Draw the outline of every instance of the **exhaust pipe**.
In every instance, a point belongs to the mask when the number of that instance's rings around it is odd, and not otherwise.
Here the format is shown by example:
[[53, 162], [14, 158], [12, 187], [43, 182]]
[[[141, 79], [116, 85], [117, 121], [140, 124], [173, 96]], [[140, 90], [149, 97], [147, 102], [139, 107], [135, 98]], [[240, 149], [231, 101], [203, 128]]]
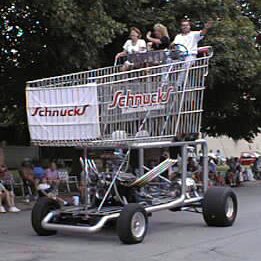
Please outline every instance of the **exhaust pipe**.
[[146, 212], [149, 213], [150, 213], [162, 210], [169, 209], [176, 207], [177, 207], [181, 206], [184, 202], [185, 198], [185, 195], [181, 195], [181, 197], [175, 200], [168, 203], [163, 204], [149, 207], [145, 208]]
[[[48, 213], [42, 221], [42, 226], [44, 229], [51, 230], [53, 230], [75, 232], [92, 233], [100, 231], [107, 221], [118, 218], [120, 215], [120, 213], [116, 213], [105, 216], [102, 217], [99, 222], [93, 226], [83, 226], [69, 225], [59, 224], [49, 223], [52, 219], [58, 213], [55, 211], [51, 211], [53, 212]], [[183, 206], [187, 204], [197, 202], [203, 199], [203, 197], [192, 198], [190, 199], [185, 199], [185, 195], [181, 195], [181, 197], [171, 202], [159, 205], [149, 207], [145, 208], [146, 212], [149, 213], [155, 212], [157, 211], [169, 209]]]
[[44, 229], [51, 230], [66, 231], [73, 232], [77, 232], [92, 233], [100, 231], [105, 224], [108, 220], [114, 219], [119, 217], [120, 213], [116, 213], [105, 216], [102, 217], [98, 223], [93, 226], [81, 226], [71, 225], [57, 224], [49, 223], [54, 216], [56, 215], [56, 212], [54, 211], [49, 213], [48, 213], [44, 219], [42, 220], [41, 224]]

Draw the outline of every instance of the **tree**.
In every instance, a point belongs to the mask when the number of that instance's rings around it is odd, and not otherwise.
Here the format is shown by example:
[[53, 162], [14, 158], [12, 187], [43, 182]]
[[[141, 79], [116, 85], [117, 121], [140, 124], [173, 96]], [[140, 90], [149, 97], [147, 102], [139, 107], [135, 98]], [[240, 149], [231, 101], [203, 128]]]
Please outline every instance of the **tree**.
[[[8, 20], [13, 21], [19, 27], [14, 30], [17, 36], [19, 28], [25, 32], [6, 54], [2, 53], [0, 81], [3, 95], [0, 100], [2, 107], [6, 109], [0, 113], [0, 121], [12, 124], [22, 123], [25, 128], [24, 97], [24, 87], [27, 80], [73, 72], [112, 64], [114, 54], [122, 49], [122, 45], [128, 35], [128, 28], [135, 26], [139, 27], [143, 33], [152, 29], [153, 24], [160, 22], [167, 25], [172, 39], [179, 30], [179, 20], [185, 16], [189, 17], [194, 23], [194, 29], [200, 29], [208, 19], [215, 19], [214, 27], [202, 44], [210, 44], [214, 46], [215, 54], [211, 62], [205, 99], [205, 111], [203, 119], [203, 131], [214, 136], [223, 134], [228, 135], [236, 139], [241, 138], [250, 139], [259, 132], [261, 123], [260, 108], [260, 91], [261, 55], [256, 48], [254, 41], [259, 24], [260, 7], [258, 1], [216, 0], [186, 0], [182, 1], [166, 0], [113, 0], [109, 1], [95, 0], [47, 0], [29, 1], [21, 0], [13, 1], [7, 0], [4, 8], [0, 6], [0, 16], [3, 23], [7, 19], [5, 13], [6, 8], [13, 8], [11, 4], [15, 2], [15, 12], [10, 12]], [[2, 50], [7, 48], [6, 40], [7, 28], [1, 27], [0, 41]], [[28, 29], [35, 25], [33, 30]], [[19, 60], [19, 66], [15, 63]], [[14, 15], [19, 13], [24, 15]]]
[[[208, 19], [212, 19], [216, 20], [213, 28], [203, 43], [212, 45], [215, 51], [215, 55], [211, 61], [207, 91], [205, 97], [205, 111], [203, 119], [203, 131], [210, 135], [215, 136], [224, 134], [236, 139], [244, 138], [249, 140], [260, 132], [261, 122], [260, 113], [261, 109], [260, 98], [260, 72], [261, 55], [255, 47], [255, 43], [254, 39], [256, 35], [255, 27], [253, 23], [253, 17], [246, 16], [243, 3], [231, 0], [213, 0], [157, 1], [143, 0], [145, 1], [136, 1], [131, 9], [128, 5], [129, 10], [127, 14], [125, 10], [120, 5], [119, 1], [111, 1], [115, 4], [113, 10], [118, 10], [112, 16], [124, 21], [128, 26], [135, 25], [146, 30], [150, 29], [155, 22], [161, 22], [168, 26], [172, 36], [178, 32], [179, 28], [178, 21], [186, 16], [195, 22], [195, 29], [201, 28]], [[119, 10], [123, 10], [122, 14]]]
[[24, 140], [24, 134], [27, 127], [25, 123], [24, 98], [24, 83], [30, 73], [39, 61], [39, 60], [45, 52], [46, 46], [44, 43], [44, 39], [46, 34], [46, 28], [39, 20], [40, 13], [36, 10], [32, 10], [28, 5], [24, 5], [17, 1], [17, 3], [11, 2], [10, 3], [0, 7], [0, 47], [0, 79], [1, 83], [0, 88], [1, 93], [0, 100], [1, 109], [0, 114], [1, 127], [7, 128], [7, 133], [10, 133], [10, 128], [12, 129], [15, 124], [20, 123], [17, 135], [10, 137], [15, 141], [18, 136], [22, 135]]
[[29, 1], [21, 0], [11, 1], [5, 1], [5, 5], [0, 5], [1, 36], [0, 34], [1, 56], [1, 70], [0, 75], [2, 95], [0, 99], [1, 108], [0, 117], [3, 126], [15, 126], [19, 125], [16, 132], [25, 132], [27, 128], [26, 123], [24, 91], [25, 83], [28, 80], [81, 70], [85, 70], [93, 66], [101, 66], [100, 51], [106, 44], [110, 43], [117, 33], [120, 34], [125, 30], [125, 26], [121, 23], [114, 20], [105, 13], [103, 6], [103, 1], [49, 0]]
[[242, 14], [250, 18], [256, 26], [256, 30], [261, 30], [261, 3], [260, 1], [252, 0], [238, 0], [239, 5], [240, 3]]

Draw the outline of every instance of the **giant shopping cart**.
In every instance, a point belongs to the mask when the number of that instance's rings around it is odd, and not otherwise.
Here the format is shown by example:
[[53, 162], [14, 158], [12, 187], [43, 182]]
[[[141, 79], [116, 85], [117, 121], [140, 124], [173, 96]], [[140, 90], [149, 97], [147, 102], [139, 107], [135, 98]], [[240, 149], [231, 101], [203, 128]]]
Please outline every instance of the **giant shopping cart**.
[[[36, 203], [32, 213], [32, 223], [35, 230], [39, 235], [50, 235], [60, 230], [90, 233], [100, 230], [108, 221], [117, 220], [117, 228], [119, 237], [123, 243], [140, 243], [146, 234], [149, 214], [163, 209], [178, 210], [202, 211], [207, 224], [222, 226], [233, 225], [237, 211], [237, 203], [235, 193], [226, 188], [216, 188], [208, 189], [208, 173], [207, 143], [203, 139], [184, 141], [179, 137], [199, 134], [203, 109], [203, 100], [209, 61], [213, 54], [211, 47], [200, 48], [201, 56], [193, 60], [179, 59], [170, 51], [152, 52], [128, 57], [134, 66], [128, 71], [121, 71], [121, 65], [27, 82], [26, 91], [28, 121], [32, 144], [40, 146], [76, 146], [84, 148], [85, 156], [80, 159], [83, 168], [82, 181], [85, 193], [82, 203], [78, 206], [61, 207], [55, 199], [43, 198]], [[203, 193], [200, 193], [196, 183], [187, 177], [188, 146], [201, 146], [203, 151]], [[169, 158], [150, 169], [144, 163], [144, 149], [179, 147], [181, 152], [181, 161]], [[95, 161], [88, 156], [88, 148], [115, 148], [114, 159], [116, 163], [111, 171], [98, 171]], [[128, 173], [131, 149], [137, 149], [139, 153], [139, 174]], [[170, 175], [166, 177], [163, 173], [178, 165], [181, 170], [179, 179], [173, 179]], [[213, 202], [217, 206], [216, 210], [212, 206]]]

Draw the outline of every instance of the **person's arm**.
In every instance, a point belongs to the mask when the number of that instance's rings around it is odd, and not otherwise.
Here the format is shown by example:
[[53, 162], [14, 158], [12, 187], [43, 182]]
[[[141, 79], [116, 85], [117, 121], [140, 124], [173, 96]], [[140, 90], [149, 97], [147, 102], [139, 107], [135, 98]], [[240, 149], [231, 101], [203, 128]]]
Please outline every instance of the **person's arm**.
[[128, 40], [124, 43], [123, 47], [123, 51], [116, 54], [115, 58], [115, 62], [116, 61], [121, 57], [127, 56], [128, 52], [128, 47], [130, 43], [130, 40]]
[[41, 192], [44, 196], [49, 197], [48, 193], [44, 190], [40, 189], [39, 191], [41, 191]]
[[116, 60], [117, 60], [121, 57], [123, 57], [127, 55], [127, 52], [125, 50], [121, 52], [116, 54], [115, 59]]
[[212, 29], [213, 23], [213, 22], [214, 21], [210, 20], [205, 24], [204, 28], [200, 31], [200, 36], [204, 36], [207, 35], [208, 32], [211, 27]]
[[178, 45], [179, 39], [179, 35], [176, 35], [173, 41], [170, 45], [170, 48], [174, 49], [172, 48], [174, 48], [177, 43]]
[[156, 38], [151, 37], [151, 31], [149, 31], [146, 36], [146, 37], [148, 40], [149, 41], [153, 43], [159, 45], [157, 44], [161, 44], [161, 40]]

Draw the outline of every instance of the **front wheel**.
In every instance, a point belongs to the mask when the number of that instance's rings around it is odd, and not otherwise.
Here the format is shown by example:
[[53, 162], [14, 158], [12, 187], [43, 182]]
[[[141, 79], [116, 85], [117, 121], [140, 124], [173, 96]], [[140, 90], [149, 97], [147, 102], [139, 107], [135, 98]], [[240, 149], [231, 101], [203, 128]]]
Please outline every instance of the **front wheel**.
[[118, 235], [121, 241], [125, 244], [134, 244], [141, 243], [143, 240], [146, 234], [148, 225], [148, 221], [147, 214], [144, 208], [144, 207], [139, 204], [135, 203], [130, 203], [126, 205], [125, 205], [117, 221], [117, 229]]
[[56, 231], [51, 230], [47, 230], [43, 228], [41, 223], [45, 216], [52, 211], [53, 211], [60, 208], [60, 205], [54, 200], [50, 199], [46, 197], [41, 197], [35, 204], [32, 210], [31, 218], [32, 226], [36, 233], [40, 236], [48, 236], [56, 234]]
[[203, 204], [203, 215], [204, 219], [208, 226], [216, 226], [221, 227], [232, 226], [236, 218], [237, 214], [238, 207], [237, 198], [235, 192], [231, 188], [221, 187], [213, 187], [208, 189], [204, 197]]

